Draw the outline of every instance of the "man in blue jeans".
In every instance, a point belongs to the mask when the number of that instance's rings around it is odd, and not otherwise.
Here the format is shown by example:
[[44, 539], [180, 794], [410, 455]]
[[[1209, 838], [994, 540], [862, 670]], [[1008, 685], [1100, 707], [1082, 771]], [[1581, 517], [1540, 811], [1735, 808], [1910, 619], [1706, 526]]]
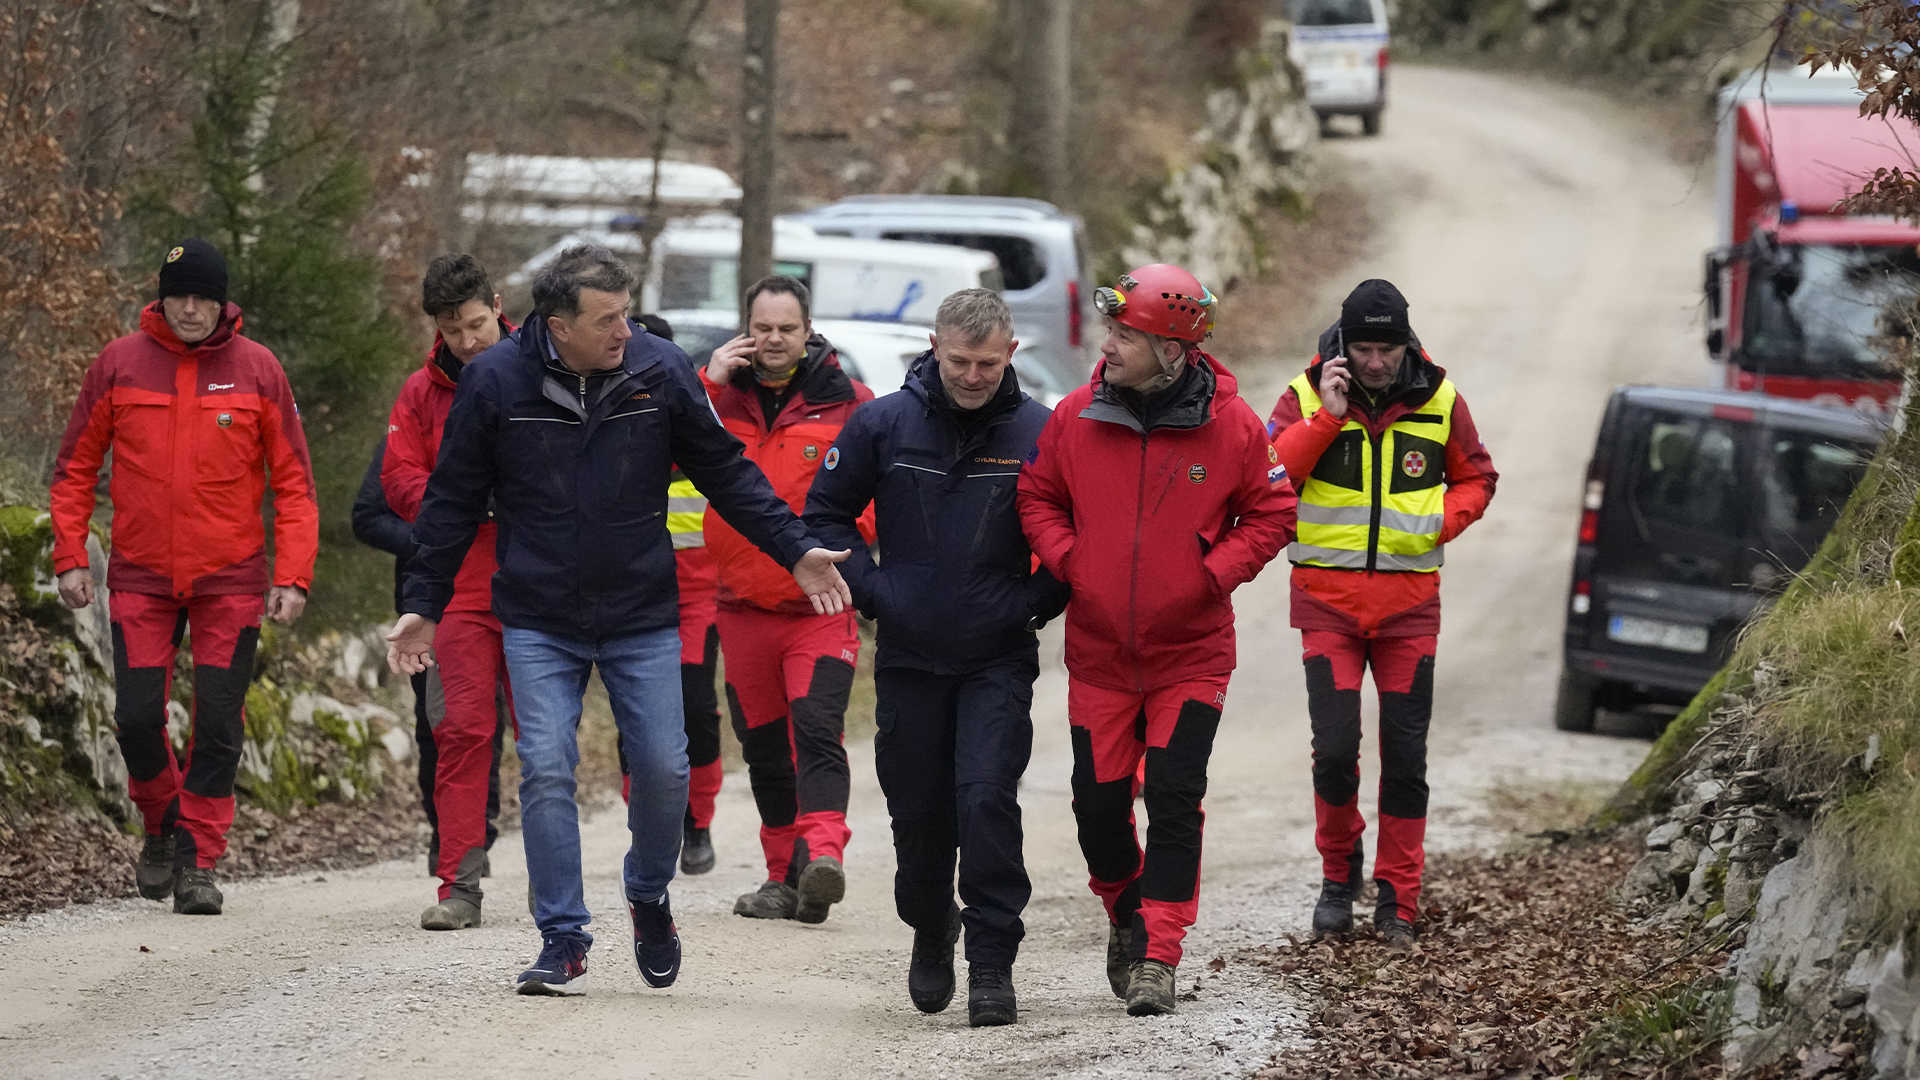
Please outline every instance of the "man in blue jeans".
[[388, 637], [390, 666], [409, 675], [429, 665], [435, 625], [453, 594], [454, 579], [481, 523], [491, 514], [499, 527], [493, 599], [517, 711], [523, 836], [542, 952], [516, 982], [522, 994], [581, 994], [591, 939], [584, 896], [574, 774], [579, 758], [576, 734], [585, 687], [596, 666], [606, 687], [633, 782], [627, 820], [632, 837], [623, 873], [637, 963], [648, 986], [666, 987], [677, 978], [681, 948], [666, 892], [675, 871], [687, 798], [688, 768], [681, 698], [674, 554], [665, 521], [670, 475], [676, 463], [727, 521], [783, 566], [822, 613], [845, 611], [851, 598], [834, 565], [849, 554], [821, 548], [718, 421], [685, 356], [672, 344], [637, 329], [625, 318], [635, 277], [610, 251], [585, 244], [567, 249], [534, 276], [532, 314], [518, 332], [473, 359], [463, 372], [414, 530], [417, 551], [406, 572], [399, 623]]

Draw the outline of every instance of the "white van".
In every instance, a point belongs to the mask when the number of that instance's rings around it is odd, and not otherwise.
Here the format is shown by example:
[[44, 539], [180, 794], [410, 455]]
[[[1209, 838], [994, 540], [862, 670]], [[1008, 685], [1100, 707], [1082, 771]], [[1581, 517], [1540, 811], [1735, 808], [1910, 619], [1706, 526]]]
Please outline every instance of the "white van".
[[[952, 292], [977, 286], [1001, 291], [1002, 281], [998, 260], [992, 254], [944, 245], [822, 237], [807, 226], [792, 222], [776, 222], [774, 240], [775, 272], [792, 275], [809, 285], [814, 317], [911, 323], [930, 326], [939, 303]], [[739, 223], [736, 217], [712, 215], [676, 221], [662, 230], [654, 245], [652, 270], [639, 298], [642, 311], [692, 310], [736, 312], [744, 284], [738, 280]], [[576, 232], [534, 257], [506, 283], [517, 286], [566, 247], [585, 242], [598, 244], [637, 260], [641, 251], [641, 238], [634, 233]]]
[[1282, 1], [1294, 27], [1288, 55], [1307, 77], [1307, 102], [1322, 122], [1336, 115], [1359, 116], [1365, 135], [1378, 135], [1387, 101], [1387, 74], [1389, 58], [1389, 28], [1385, 0], [1274, 0], [1277, 8]]

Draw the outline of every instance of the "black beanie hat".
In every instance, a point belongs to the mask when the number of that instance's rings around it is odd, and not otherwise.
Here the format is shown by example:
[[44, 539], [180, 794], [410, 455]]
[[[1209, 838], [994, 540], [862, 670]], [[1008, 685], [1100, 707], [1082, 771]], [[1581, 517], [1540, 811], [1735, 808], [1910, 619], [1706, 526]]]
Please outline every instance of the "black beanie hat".
[[220, 251], [209, 242], [195, 237], [168, 251], [159, 272], [159, 297], [197, 295], [224, 305], [228, 296], [228, 274], [226, 262]]
[[1341, 305], [1340, 330], [1345, 340], [1377, 342], [1399, 345], [1410, 343], [1411, 337], [1407, 300], [1396, 287], [1384, 279], [1368, 279], [1355, 288]]

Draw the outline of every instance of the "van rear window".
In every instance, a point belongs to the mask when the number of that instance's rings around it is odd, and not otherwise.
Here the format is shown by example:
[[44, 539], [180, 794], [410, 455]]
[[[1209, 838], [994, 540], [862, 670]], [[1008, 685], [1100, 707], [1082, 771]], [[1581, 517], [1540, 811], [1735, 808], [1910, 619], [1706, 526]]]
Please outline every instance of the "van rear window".
[[[958, 246], [992, 253], [999, 261], [1003, 289], [1017, 291], [1033, 287], [1045, 278], [1047, 271], [1046, 260], [1037, 244], [1022, 237], [996, 234], [921, 231], [888, 231], [881, 234], [882, 239]], [[994, 287], [983, 281], [982, 287]]]
[[1720, 419], [1659, 412], [1654, 413], [1639, 460], [1631, 498], [1640, 517], [1673, 526], [1737, 535], [1741, 534], [1738, 455], [1741, 425]]
[[1292, 0], [1290, 5], [1292, 21], [1298, 26], [1317, 27], [1370, 24], [1375, 20], [1370, 0]]

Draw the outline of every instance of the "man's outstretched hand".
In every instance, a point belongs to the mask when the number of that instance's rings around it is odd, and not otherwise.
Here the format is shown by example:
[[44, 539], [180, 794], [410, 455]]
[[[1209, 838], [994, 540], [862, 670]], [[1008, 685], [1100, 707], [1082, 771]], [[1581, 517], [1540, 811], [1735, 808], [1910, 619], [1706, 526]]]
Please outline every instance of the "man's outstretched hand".
[[434, 622], [414, 613], [403, 614], [385, 640], [390, 644], [387, 657], [391, 671], [408, 675], [418, 674], [433, 664], [432, 647], [436, 626]]
[[852, 606], [851, 594], [836, 565], [850, 557], [850, 550], [829, 551], [823, 548], [812, 548], [792, 568], [792, 574], [796, 582], [811, 601], [817, 613], [824, 615], [841, 613]]

